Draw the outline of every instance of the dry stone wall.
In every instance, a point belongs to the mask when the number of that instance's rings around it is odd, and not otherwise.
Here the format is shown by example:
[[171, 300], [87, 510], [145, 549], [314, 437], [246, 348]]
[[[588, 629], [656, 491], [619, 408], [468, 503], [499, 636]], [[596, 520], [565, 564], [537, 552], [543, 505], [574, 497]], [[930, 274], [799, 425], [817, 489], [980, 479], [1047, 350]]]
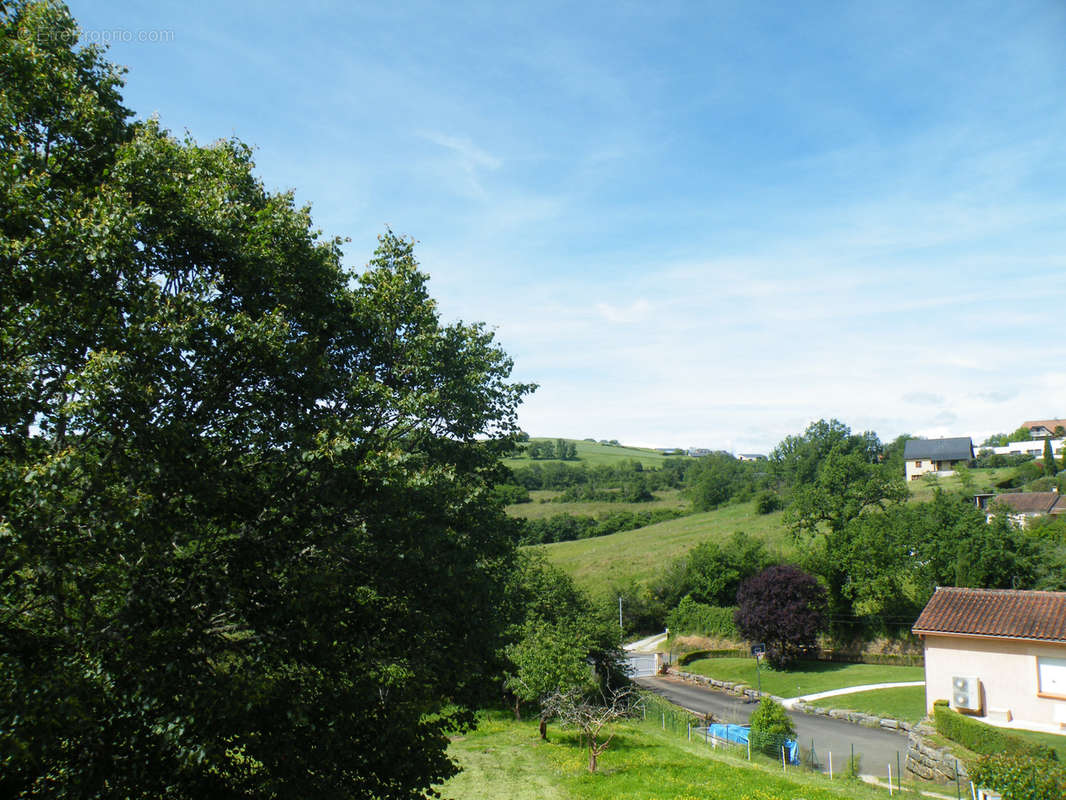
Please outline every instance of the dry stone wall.
[[969, 775], [964, 763], [956, 758], [949, 750], [933, 746], [926, 737], [936, 733], [929, 725], [920, 724], [910, 731], [908, 737], [908, 747], [904, 769], [906, 773], [921, 779], [941, 783], [956, 782], [956, 777], [965, 784], [969, 782]]

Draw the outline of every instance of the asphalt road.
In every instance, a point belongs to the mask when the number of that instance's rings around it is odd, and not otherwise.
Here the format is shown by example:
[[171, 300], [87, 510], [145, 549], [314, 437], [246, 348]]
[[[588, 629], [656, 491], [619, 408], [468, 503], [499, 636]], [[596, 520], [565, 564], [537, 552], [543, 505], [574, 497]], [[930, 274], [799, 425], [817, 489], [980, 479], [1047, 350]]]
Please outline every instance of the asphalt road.
[[[861, 754], [860, 772], [887, 777], [887, 766], [891, 763], [893, 775], [897, 772], [897, 752], [901, 763], [906, 756], [907, 735], [885, 729], [868, 728], [829, 718], [788, 711], [796, 726], [798, 743], [804, 748], [809, 748], [813, 739], [818, 760], [827, 771], [828, 753], [832, 752], [834, 771], [842, 769], [854, 746], [856, 755]], [[635, 679], [638, 684], [689, 710], [702, 714], [711, 714], [716, 722], [746, 724], [755, 704], [712, 690], [668, 678], [649, 677]]]

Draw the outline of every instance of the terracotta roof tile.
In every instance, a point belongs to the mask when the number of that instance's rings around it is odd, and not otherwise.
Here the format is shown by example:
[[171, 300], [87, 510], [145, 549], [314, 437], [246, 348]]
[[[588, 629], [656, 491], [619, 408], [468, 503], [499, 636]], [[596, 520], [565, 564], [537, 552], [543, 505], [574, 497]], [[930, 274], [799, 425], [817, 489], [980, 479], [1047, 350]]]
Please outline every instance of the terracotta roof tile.
[[973, 589], [952, 587], [938, 587], [913, 627], [913, 633], [930, 633], [958, 634], [984, 637], [1066, 642], [1066, 592]]
[[1052, 431], [1059, 426], [1066, 428], [1066, 419], [1050, 419], [1046, 420], [1030, 420], [1023, 423], [1021, 427], [1029, 428], [1040, 427], [1045, 427], [1047, 430]]
[[1004, 504], [1014, 511], [1020, 513], [1049, 513], [1060, 500], [1060, 494], [1053, 492], [1015, 492], [996, 495], [991, 502]]

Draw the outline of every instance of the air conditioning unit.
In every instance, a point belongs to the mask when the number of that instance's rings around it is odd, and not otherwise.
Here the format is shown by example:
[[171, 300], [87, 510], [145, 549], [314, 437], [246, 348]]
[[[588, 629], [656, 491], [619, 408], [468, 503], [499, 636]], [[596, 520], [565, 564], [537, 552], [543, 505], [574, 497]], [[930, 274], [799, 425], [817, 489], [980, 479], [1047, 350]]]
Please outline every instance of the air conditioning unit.
[[978, 677], [974, 676], [956, 676], [952, 678], [951, 708], [973, 711], [979, 711], [981, 707], [980, 684]]

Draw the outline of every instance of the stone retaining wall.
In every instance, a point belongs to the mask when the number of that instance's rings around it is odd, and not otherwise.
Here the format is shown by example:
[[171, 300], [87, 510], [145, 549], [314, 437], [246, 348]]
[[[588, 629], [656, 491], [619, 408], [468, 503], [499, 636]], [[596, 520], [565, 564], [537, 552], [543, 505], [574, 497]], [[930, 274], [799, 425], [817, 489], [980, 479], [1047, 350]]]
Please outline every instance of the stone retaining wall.
[[934, 729], [926, 725], [919, 725], [908, 734], [908, 747], [904, 771], [921, 779], [943, 783], [956, 782], [956, 767], [959, 780], [965, 784], [969, 782], [969, 775], [964, 763], [960, 761], [946, 749], [934, 747], [924, 737], [935, 733]]

